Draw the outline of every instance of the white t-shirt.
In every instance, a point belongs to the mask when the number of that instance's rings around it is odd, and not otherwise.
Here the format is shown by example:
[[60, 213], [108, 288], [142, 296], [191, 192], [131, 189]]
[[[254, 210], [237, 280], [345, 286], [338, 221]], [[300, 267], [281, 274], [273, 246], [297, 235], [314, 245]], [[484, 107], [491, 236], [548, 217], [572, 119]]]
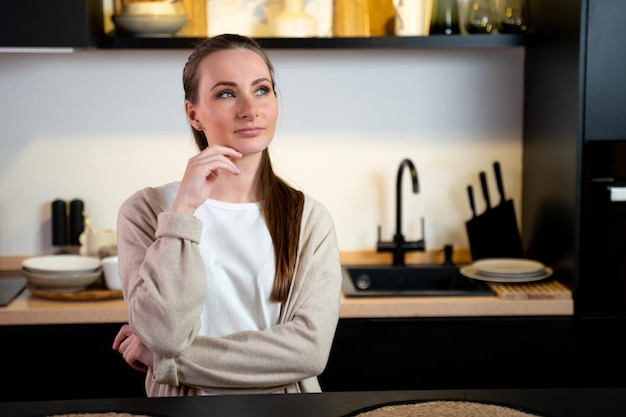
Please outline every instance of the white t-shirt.
[[199, 249], [203, 257], [207, 274], [208, 295], [203, 309], [200, 335], [219, 337], [243, 330], [262, 330], [277, 323], [280, 311], [280, 304], [269, 300], [274, 281], [275, 263], [272, 240], [259, 203], [229, 203], [209, 199], [195, 211], [195, 216], [202, 220], [203, 226]]

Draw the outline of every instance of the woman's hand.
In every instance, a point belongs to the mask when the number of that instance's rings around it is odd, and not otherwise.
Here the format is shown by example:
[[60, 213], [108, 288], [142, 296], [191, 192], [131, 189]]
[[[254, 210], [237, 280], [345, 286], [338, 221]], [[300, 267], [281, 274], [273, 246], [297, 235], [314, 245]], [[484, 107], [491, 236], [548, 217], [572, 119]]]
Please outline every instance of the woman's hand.
[[145, 372], [153, 366], [153, 354], [136, 336], [129, 325], [125, 324], [121, 328], [114, 340], [112, 348], [118, 351], [132, 368]]
[[210, 195], [215, 181], [219, 175], [221, 170], [226, 170], [231, 173], [235, 174], [239, 174], [239, 170], [232, 159], [238, 159], [242, 157], [241, 153], [231, 148], [218, 145], [214, 145], [206, 148], [200, 153], [189, 159], [178, 193], [172, 205], [171, 211], [191, 215], [193, 215], [195, 211]]

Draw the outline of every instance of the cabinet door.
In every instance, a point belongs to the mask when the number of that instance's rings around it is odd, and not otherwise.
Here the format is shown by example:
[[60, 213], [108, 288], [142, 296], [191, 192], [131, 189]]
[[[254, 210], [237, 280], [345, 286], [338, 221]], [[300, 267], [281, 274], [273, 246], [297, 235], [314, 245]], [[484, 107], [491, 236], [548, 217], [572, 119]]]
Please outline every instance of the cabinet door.
[[65, 0], [61, 1], [41, 0], [13, 0], [2, 2], [0, 14], [0, 46], [5, 47], [87, 47], [95, 45], [97, 37], [102, 35], [104, 25], [102, 0]]
[[586, 63], [585, 93], [584, 98], [585, 108], [584, 112], [585, 116], [584, 137], [586, 141], [611, 140], [617, 140], [626, 141], [626, 50], [624, 46], [626, 39], [626, 0], [588, 0]]

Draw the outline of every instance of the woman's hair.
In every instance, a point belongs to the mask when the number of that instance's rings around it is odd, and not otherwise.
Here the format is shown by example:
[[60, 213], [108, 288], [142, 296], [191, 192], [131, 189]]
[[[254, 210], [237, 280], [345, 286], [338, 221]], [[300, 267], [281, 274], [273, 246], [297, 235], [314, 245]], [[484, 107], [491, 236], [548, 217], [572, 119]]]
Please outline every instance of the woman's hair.
[[[296, 259], [304, 201], [303, 193], [291, 187], [273, 172], [268, 149], [264, 149], [254, 183], [255, 193], [258, 198], [273, 242], [276, 267], [275, 279], [270, 299], [277, 302], [283, 302], [287, 300], [292, 278], [295, 271]], [[198, 69], [202, 60], [212, 53], [225, 50], [240, 49], [246, 49], [257, 53], [265, 62], [270, 72], [272, 87], [275, 93], [274, 70], [271, 61], [257, 42], [247, 37], [234, 34], [223, 34], [205, 40], [198, 44], [188, 59], [183, 71], [183, 83], [185, 99], [194, 104], [198, 103], [200, 76]], [[208, 141], [203, 131], [191, 128], [197, 145], [200, 151], [208, 147]]]

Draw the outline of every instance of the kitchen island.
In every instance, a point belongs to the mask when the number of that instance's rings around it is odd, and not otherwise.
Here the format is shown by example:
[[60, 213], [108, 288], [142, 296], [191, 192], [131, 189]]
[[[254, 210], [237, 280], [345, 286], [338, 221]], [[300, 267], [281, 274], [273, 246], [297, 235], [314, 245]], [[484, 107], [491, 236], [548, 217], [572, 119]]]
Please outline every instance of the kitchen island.
[[366, 411], [380, 408], [385, 405], [398, 406], [434, 401], [443, 402], [443, 406], [449, 406], [453, 400], [455, 406], [503, 406], [501, 417], [507, 417], [507, 412], [523, 411], [532, 416], [569, 417], [587, 417], [591, 416], [614, 417], [623, 416], [626, 409], [626, 389], [617, 389], [561, 389], [539, 390], [535, 389], [515, 390], [496, 389], [492, 390], [452, 390], [345, 392], [310, 394], [212, 396], [206, 397], [164, 398], [130, 398], [0, 403], [0, 414], [4, 417], [26, 417], [75, 413], [99, 413], [112, 412], [164, 417], [208, 417], [243, 416], [266, 417], [341, 417], [354, 416]]

